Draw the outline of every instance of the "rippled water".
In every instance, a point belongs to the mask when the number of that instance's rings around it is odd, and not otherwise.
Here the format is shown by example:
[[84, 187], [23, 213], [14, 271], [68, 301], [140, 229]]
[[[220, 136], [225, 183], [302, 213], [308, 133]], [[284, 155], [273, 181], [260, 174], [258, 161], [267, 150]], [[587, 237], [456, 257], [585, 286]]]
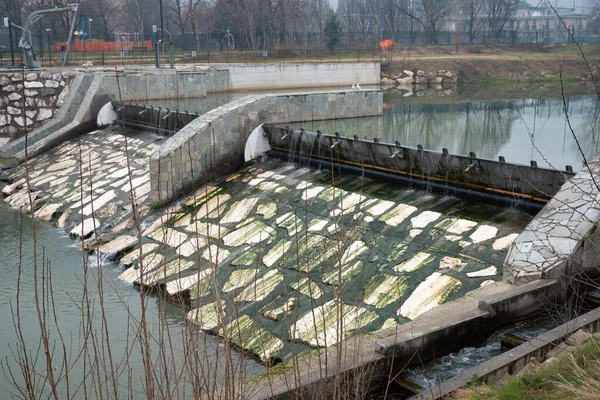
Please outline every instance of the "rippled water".
[[409, 369], [403, 376], [405, 378], [417, 384], [423, 388], [430, 388], [492, 358], [502, 353], [501, 343], [501, 335], [505, 333], [512, 333], [526, 340], [530, 340], [556, 327], [559, 323], [545, 315], [540, 315], [499, 330], [490, 336], [486, 343], [479, 347], [468, 347], [435, 360], [427, 363], [421, 366], [416, 366]]

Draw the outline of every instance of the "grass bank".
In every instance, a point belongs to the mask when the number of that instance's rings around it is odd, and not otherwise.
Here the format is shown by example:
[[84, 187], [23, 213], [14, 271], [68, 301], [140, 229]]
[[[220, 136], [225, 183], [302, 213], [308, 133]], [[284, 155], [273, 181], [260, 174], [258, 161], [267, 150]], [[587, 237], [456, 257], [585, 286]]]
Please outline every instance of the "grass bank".
[[509, 47], [500, 48], [472, 47], [456, 48], [435, 49], [429, 50], [421, 48], [401, 51], [393, 54], [391, 60], [382, 64], [382, 73], [393, 74], [398, 74], [405, 70], [420, 70], [429, 71], [448, 70], [456, 73], [460, 83], [474, 83], [485, 86], [497, 86], [518, 83], [532, 84], [536, 83], [559, 84], [561, 72], [564, 80], [570, 83], [585, 80], [589, 80], [597, 73], [596, 66], [600, 60], [600, 45], [583, 45], [581, 48], [592, 70], [585, 61], [578, 47], [574, 45], [569, 45], [553, 47], [539, 47], [522, 49]]

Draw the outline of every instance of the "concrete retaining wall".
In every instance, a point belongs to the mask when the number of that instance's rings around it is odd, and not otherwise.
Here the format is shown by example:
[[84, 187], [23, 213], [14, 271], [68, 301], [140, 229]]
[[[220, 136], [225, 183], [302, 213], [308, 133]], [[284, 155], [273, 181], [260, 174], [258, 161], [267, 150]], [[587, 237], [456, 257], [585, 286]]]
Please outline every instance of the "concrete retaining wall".
[[229, 90], [234, 91], [254, 90], [293, 89], [311, 88], [327, 86], [332, 87], [344, 87], [349, 88], [358, 83], [363, 86], [370, 85], [380, 85], [380, 63], [324, 63], [320, 64], [235, 64], [227, 66], [229, 73]]
[[378, 90], [368, 91], [358, 91], [353, 90], [331, 93], [317, 93], [286, 95], [258, 95], [248, 96], [218, 108], [196, 119], [163, 144], [150, 158], [150, 167], [153, 201], [159, 203], [168, 203], [192, 188], [194, 184], [208, 181], [235, 171], [243, 165], [245, 144], [253, 129], [263, 123], [287, 123], [318, 120], [337, 119], [381, 115], [383, 104], [382, 92]]
[[598, 223], [600, 219], [600, 157], [589, 163], [589, 170], [585, 169], [563, 185], [561, 189], [534, 219], [528, 225], [515, 241], [504, 263], [504, 278], [515, 283], [523, 283], [543, 278], [566, 279], [580, 273], [595, 273], [600, 261], [600, 255]]
[[[120, 80], [121, 97], [123, 101], [136, 101], [140, 103], [163, 99], [180, 99], [205, 97], [207, 93], [220, 92], [225, 92], [229, 90], [229, 71], [225, 69], [216, 69], [205, 67], [197, 67], [192, 69], [180, 71], [176, 70], [142, 70], [138, 72], [130, 72], [122, 73]], [[114, 72], [105, 74], [106, 84], [111, 87], [111, 92], [117, 95], [116, 76]], [[119, 99], [115, 95], [115, 100]]]

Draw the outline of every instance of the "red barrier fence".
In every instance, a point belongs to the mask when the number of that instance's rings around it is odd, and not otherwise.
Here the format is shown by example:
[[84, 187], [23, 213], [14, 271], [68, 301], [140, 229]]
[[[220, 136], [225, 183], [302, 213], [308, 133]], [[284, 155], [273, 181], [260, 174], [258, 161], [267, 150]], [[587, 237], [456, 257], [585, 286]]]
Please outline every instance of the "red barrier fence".
[[[93, 52], [99, 52], [103, 51], [112, 52], [126, 51], [139, 50], [144, 47], [148, 51], [153, 51], [152, 41], [148, 40], [141, 42], [131, 41], [109, 42], [93, 39], [91, 40], [86, 40], [85, 47], [86, 45], [86, 51]], [[72, 40], [71, 50], [78, 52], [84, 52], [83, 40]], [[66, 42], [55, 42], [53, 48], [56, 53], [60, 52], [62, 46], [66, 46]]]

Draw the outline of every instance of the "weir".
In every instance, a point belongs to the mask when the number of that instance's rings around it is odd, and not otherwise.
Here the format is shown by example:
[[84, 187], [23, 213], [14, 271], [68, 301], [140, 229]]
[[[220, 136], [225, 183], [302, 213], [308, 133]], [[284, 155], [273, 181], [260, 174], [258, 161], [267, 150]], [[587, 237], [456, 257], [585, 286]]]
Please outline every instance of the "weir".
[[382, 143], [376, 137], [372, 140], [362, 140], [356, 135], [352, 138], [343, 137], [337, 132], [333, 135], [291, 129], [265, 125], [263, 128], [267, 134], [271, 150], [268, 154], [298, 162], [302, 165], [315, 166], [331, 165], [359, 175], [364, 174], [373, 177], [384, 177], [424, 189], [431, 189], [447, 194], [495, 201], [508, 206], [517, 205], [539, 210], [557, 193], [566, 180], [575, 175], [571, 166], [567, 166], [564, 171], [537, 167], [534, 163], [530, 166], [504, 162], [504, 157], [500, 156], [498, 161], [479, 158], [473, 152], [468, 155], [451, 155], [446, 148], [441, 152], [426, 150], [420, 144], [415, 148], [402, 145], [398, 141], [394, 144]]
[[[165, 291], [172, 298], [185, 299], [190, 308], [187, 318], [202, 329], [224, 337], [266, 364], [287, 360], [293, 347], [301, 349], [307, 366], [296, 385], [320, 385], [324, 376], [314, 373], [314, 366], [323, 364], [319, 347], [335, 360], [336, 343], [342, 340], [360, 355], [344, 358], [340, 369], [326, 368], [328, 380], [337, 374], [351, 374], [369, 364], [383, 377], [417, 355], [424, 360], [477, 340], [489, 330], [540, 309], [540, 298], [557, 298], [562, 292], [556, 259], [545, 260], [557, 269], [548, 280], [547, 269], [537, 270], [541, 245], [534, 240], [542, 218], [545, 231], [553, 228], [579, 188], [563, 184], [575, 175], [570, 167], [560, 171], [479, 158], [475, 154], [457, 155], [392, 143], [278, 127], [278, 125], [381, 114], [381, 91], [348, 91], [249, 96], [202, 115], [135, 104], [118, 105], [107, 91], [94, 98], [92, 107], [67, 109], [85, 115], [74, 124], [89, 124], [89, 115], [107, 99], [126, 125], [147, 130], [129, 137], [128, 149], [134, 156], [128, 162], [120, 129], [110, 128], [83, 135], [78, 143], [66, 140], [76, 136], [83, 125], [65, 135], [44, 136], [31, 156], [34, 216], [48, 220], [55, 219], [74, 236], [87, 237], [109, 231], [111, 241], [97, 244], [94, 251], [105, 257], [118, 257], [127, 267], [120, 279], [145, 289]], [[521, 233], [528, 221], [513, 221], [524, 214], [513, 209], [490, 208], [471, 216], [453, 196], [418, 195], [386, 183], [392, 180], [446, 195], [455, 195], [545, 211]], [[22, 165], [10, 171], [5, 201], [15, 207], [27, 207], [26, 167]], [[254, 133], [270, 147], [257, 152], [300, 164], [270, 162], [244, 167], [245, 147]], [[585, 227], [559, 255], [567, 259], [575, 250], [595, 257], [596, 253], [576, 245], [596, 229], [571, 212], [569, 229]], [[575, 202], [592, 203], [598, 194], [591, 182], [599, 170], [594, 162], [589, 174], [574, 179], [592, 199], [581, 196]], [[255, 398], [284, 396], [292, 379], [287, 372], [276, 378], [282, 383], [267, 393], [260, 378]], [[210, 294], [211, 279], [216, 280], [215, 289], [227, 299], [225, 319], [215, 324], [217, 304]], [[142, 244], [135, 241], [130, 196], [134, 197], [142, 216]], [[511, 278], [524, 277], [521, 287], [499, 282], [509, 269]], [[147, 90], [137, 86], [143, 79], [133, 77], [129, 93]], [[546, 236], [548, 243], [566, 234], [561, 230]], [[585, 216], [600, 219], [600, 211], [585, 209]], [[10, 166], [23, 160], [21, 156], [9, 154]], [[132, 184], [124, 166], [133, 161]], [[338, 329], [334, 320], [338, 313], [345, 315]], [[142, 271], [139, 254], [149, 261]], [[336, 298], [339, 286], [349, 290]], [[374, 178], [373, 183], [355, 176]], [[92, 187], [98, 198], [88, 194]]]
[[[270, 156], [312, 167], [343, 170], [347, 173], [391, 180], [424, 190], [431, 190], [449, 195], [495, 202], [502, 205], [519, 207], [539, 211], [560, 189], [567, 180], [576, 175], [568, 164], [563, 171], [540, 167], [534, 162], [529, 165], [506, 162], [504, 157], [500, 156], [497, 161], [477, 157], [473, 152], [468, 155], [450, 154], [446, 148], [441, 153], [425, 149], [420, 145], [412, 147], [396, 143], [383, 143], [379, 139], [365, 140], [355, 135], [351, 138], [343, 136], [339, 133], [331, 134], [280, 127], [267, 123], [262, 126], [268, 142]], [[172, 136], [201, 115], [196, 113], [135, 104], [127, 104], [120, 107], [114, 102], [113, 104], [123, 122], [128, 126], [149, 129], [163, 135]], [[254, 157], [264, 154], [260, 151]]]

